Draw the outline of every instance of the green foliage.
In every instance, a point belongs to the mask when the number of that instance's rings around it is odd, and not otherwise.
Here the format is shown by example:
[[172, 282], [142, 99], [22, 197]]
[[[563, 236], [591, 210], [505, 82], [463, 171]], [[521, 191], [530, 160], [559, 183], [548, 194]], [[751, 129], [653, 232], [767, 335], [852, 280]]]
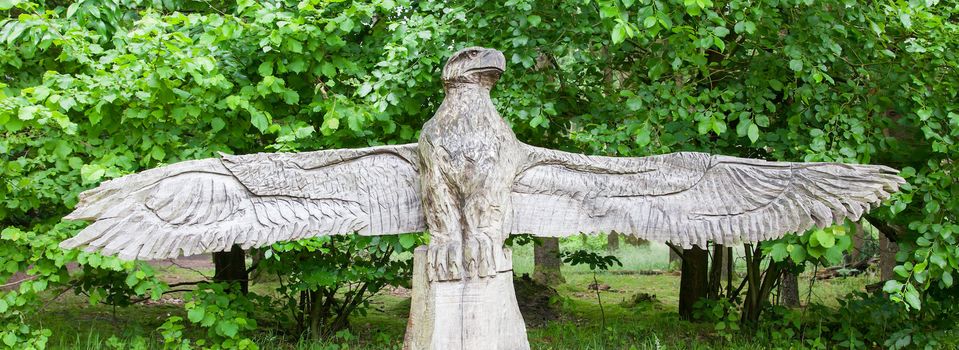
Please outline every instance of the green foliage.
[[[242, 294], [230, 292], [229, 285], [221, 283], [200, 284], [197, 289], [188, 295], [189, 302], [184, 305], [187, 312], [187, 318], [190, 322], [207, 329], [207, 338], [211, 343], [211, 349], [258, 349], [257, 345], [242, 335], [256, 329], [258, 323], [251, 317], [256, 305], [254, 301], [259, 298], [254, 294]], [[175, 340], [178, 332], [177, 319], [171, 319], [160, 328], [164, 336], [165, 343], [170, 344], [168, 337]], [[204, 345], [198, 341], [198, 345]]]
[[572, 251], [565, 251], [560, 253], [560, 257], [564, 262], [573, 266], [582, 265], [588, 265], [591, 271], [599, 270], [604, 271], [615, 265], [623, 266], [622, 264], [616, 256], [612, 255], [601, 255], [595, 252], [582, 249], [578, 250]]
[[[959, 185], [956, 181], [959, 128], [959, 89], [957, 8], [950, 3], [910, 1], [853, 4], [846, 1], [644, 0], [460, 2], [390, 0], [368, 1], [78, 1], [74, 3], [0, 0], [0, 75], [0, 233], [0, 283], [21, 271], [30, 280], [0, 296], [4, 325], [42, 306], [44, 293], [74, 288], [98, 301], [121, 304], [132, 295], [155, 297], [167, 289], [141, 266], [94, 254], [61, 251], [56, 245], [80, 227], [58, 222], [75, 204], [77, 193], [99, 182], [163, 164], [230, 153], [307, 150], [411, 142], [441, 100], [438, 72], [448, 52], [472, 44], [503, 49], [510, 65], [492, 97], [521, 139], [537, 145], [596, 154], [634, 156], [680, 151], [704, 151], [777, 160], [882, 163], [902, 168], [910, 184], [873, 218], [894, 228], [900, 247], [900, 278], [884, 288], [913, 309], [934, 301], [935, 290], [951, 289], [959, 263], [959, 245], [956, 241]], [[770, 255], [798, 260], [833, 260], [845, 236], [824, 229], [763, 246]], [[17, 333], [17, 339], [41, 339], [30, 330]], [[65, 266], [76, 261], [83, 267], [71, 276]]]
[[694, 305], [693, 319], [714, 325], [714, 330], [722, 337], [728, 341], [740, 332], [740, 318], [737, 312], [737, 305], [731, 300], [723, 298], [714, 300], [704, 298], [696, 302]]
[[415, 247], [426, 243], [426, 236], [422, 234], [407, 234], [395, 236], [362, 236], [358, 235], [327, 237], [275, 244], [264, 253], [265, 259], [260, 261], [260, 267], [265, 273], [274, 274], [280, 281], [277, 291], [283, 298], [277, 314], [289, 312], [287, 321], [295, 323], [298, 329], [309, 332], [315, 338], [330, 336], [348, 326], [348, 317], [355, 312], [365, 314], [369, 304], [369, 299], [387, 285], [408, 285], [412, 274], [412, 259], [395, 259], [395, 254], [410, 253]]
[[[163, 341], [163, 350], [188, 350], [192, 349], [190, 340], [183, 339], [183, 331], [182, 318], [177, 316], [173, 316], [168, 318], [158, 329]], [[199, 345], [203, 345], [202, 340], [197, 342]]]
[[920, 349], [955, 348], [958, 334], [954, 326], [956, 321], [955, 304], [955, 295], [941, 294], [939, 299], [943, 302], [927, 307], [934, 309], [925, 317], [917, 317], [909, 312], [908, 307], [879, 294], [867, 294], [860, 291], [846, 296], [840, 300], [838, 309], [815, 304], [805, 310], [771, 307], [769, 321], [763, 323], [757, 333], [760, 339], [767, 340], [780, 344], [791, 344], [797, 341], [803, 341], [803, 346], [812, 349], [842, 348], [847, 349], [875, 348], [902, 349], [907, 348]]
[[28, 326], [24, 324], [6, 323], [0, 335], [0, 341], [6, 349], [22, 349], [26, 350], [45, 349], [47, 341], [51, 334], [50, 330], [42, 329], [32, 329]]
[[801, 266], [808, 262], [815, 263], [825, 266], [832, 266], [842, 263], [844, 256], [852, 249], [852, 239], [848, 232], [855, 232], [855, 228], [850, 228], [851, 222], [846, 225], [829, 226], [823, 229], [813, 229], [802, 235], [791, 235], [775, 241], [770, 241], [762, 243], [763, 254], [768, 255], [773, 262], [784, 262], [787, 258], [796, 265]]

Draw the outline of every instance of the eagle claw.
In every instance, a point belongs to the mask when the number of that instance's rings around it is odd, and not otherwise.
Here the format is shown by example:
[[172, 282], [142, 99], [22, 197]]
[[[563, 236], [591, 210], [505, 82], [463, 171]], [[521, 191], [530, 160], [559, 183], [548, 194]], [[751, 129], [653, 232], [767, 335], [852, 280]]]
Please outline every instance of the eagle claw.
[[477, 277], [493, 277], [497, 275], [496, 262], [494, 256], [492, 240], [484, 235], [480, 234], [467, 237], [465, 243], [460, 241], [453, 241], [430, 244], [428, 252], [427, 261], [428, 267], [427, 272], [430, 281], [446, 281]]

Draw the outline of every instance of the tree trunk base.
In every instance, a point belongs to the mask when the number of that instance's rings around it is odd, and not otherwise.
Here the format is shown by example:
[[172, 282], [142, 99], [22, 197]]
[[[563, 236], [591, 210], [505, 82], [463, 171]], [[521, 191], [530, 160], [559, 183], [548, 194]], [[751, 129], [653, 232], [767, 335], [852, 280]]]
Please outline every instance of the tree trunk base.
[[679, 303], [679, 314], [681, 319], [689, 320], [693, 319], [694, 309], [694, 304], [701, 299], [708, 297], [707, 289], [708, 277], [708, 251], [697, 246], [694, 246], [689, 249], [684, 249], [681, 261], [681, 277]]
[[239, 285], [239, 292], [247, 295], [249, 288], [248, 276], [245, 263], [245, 251], [238, 245], [233, 245], [230, 251], [220, 252], [213, 253], [213, 259], [215, 270], [213, 280], [216, 282], [237, 282]]
[[483, 349], [498, 350], [529, 349], [525, 324], [516, 301], [512, 271], [504, 271], [492, 278], [479, 278], [440, 282], [429, 282], [427, 276], [427, 247], [418, 247], [414, 254], [413, 291], [410, 316], [404, 341], [404, 349], [411, 350], [432, 349], [450, 349], [475, 350]]
[[549, 286], [553, 286], [565, 283], [565, 279], [561, 273], [562, 261], [560, 258], [559, 242], [558, 238], [552, 237], [539, 238], [539, 244], [534, 247], [534, 272], [532, 278], [538, 283]]

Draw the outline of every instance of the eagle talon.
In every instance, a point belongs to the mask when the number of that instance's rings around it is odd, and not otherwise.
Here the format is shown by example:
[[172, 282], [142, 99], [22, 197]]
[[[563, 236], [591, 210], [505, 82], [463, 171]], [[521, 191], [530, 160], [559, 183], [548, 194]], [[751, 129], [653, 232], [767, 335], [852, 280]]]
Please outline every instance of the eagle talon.
[[463, 266], [463, 250], [462, 243], [457, 241], [451, 242], [430, 244], [427, 259], [427, 273], [430, 281], [446, 281], [462, 279], [464, 271]]
[[495, 277], [497, 274], [496, 261], [494, 258], [493, 244], [491, 239], [483, 233], [476, 233], [468, 236], [465, 243], [467, 248], [465, 251], [468, 255], [465, 256], [467, 269], [466, 274], [471, 277]]
[[491, 239], [480, 233], [466, 238], [465, 242], [455, 241], [431, 244], [428, 251], [428, 269], [427, 273], [430, 281], [447, 281], [481, 277], [494, 277], [498, 274], [497, 265], [494, 255], [494, 246]]

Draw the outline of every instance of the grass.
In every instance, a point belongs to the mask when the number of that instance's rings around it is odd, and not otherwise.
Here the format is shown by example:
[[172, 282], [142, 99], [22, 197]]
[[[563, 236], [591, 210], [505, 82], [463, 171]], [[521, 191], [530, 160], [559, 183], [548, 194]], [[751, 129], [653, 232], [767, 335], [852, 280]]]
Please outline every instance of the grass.
[[[561, 296], [562, 320], [549, 323], [543, 327], [528, 329], [532, 349], [707, 349], [720, 348], [751, 349], [766, 348], [768, 344], [756, 344], [753, 339], [739, 338], [725, 340], [713, 333], [712, 325], [679, 321], [677, 314], [679, 275], [668, 266], [668, 247], [658, 244], [636, 247], [623, 244], [615, 254], [624, 265], [598, 274], [599, 283], [610, 285], [610, 290], [601, 292], [608, 326], [604, 331], [600, 325], [600, 311], [593, 291], [586, 289], [592, 281], [592, 273], [586, 266], [564, 266], [563, 273], [568, 282], [556, 287]], [[27, 322], [49, 328], [54, 332], [48, 345], [55, 349], [98, 349], [121, 348], [136, 342], [144, 343], [147, 348], [158, 348], [160, 336], [156, 329], [171, 315], [185, 316], [179, 295], [166, 295], [161, 303], [140, 304], [125, 308], [114, 308], [104, 305], [90, 305], [83, 296], [65, 295], [45, 307], [41, 313]], [[328, 342], [316, 342], [300, 339], [275, 323], [273, 314], [256, 315], [262, 331], [251, 337], [264, 349], [397, 349], [401, 347], [409, 305], [409, 298], [384, 294], [374, 297], [368, 315], [351, 317], [351, 330]], [[875, 275], [816, 281], [809, 290], [808, 277], [801, 279], [800, 287], [803, 301], [807, 302], [807, 291], [813, 302], [835, 306], [837, 298], [879, 280]], [[169, 266], [157, 269], [163, 277], [170, 280], [193, 280], [213, 273], [209, 270], [198, 270]], [[517, 274], [532, 273], [532, 246], [522, 246], [514, 249], [514, 270]], [[564, 240], [563, 249], [577, 249], [581, 247], [597, 247], [599, 238], [586, 240], [573, 238]], [[620, 304], [636, 293], [647, 293], [655, 296], [654, 300], [633, 306]], [[270, 293], [276, 285], [268, 282], [253, 285], [252, 289], [258, 293]], [[205, 330], [187, 327], [186, 336], [202, 338]], [[655, 270], [661, 274], [640, 274], [636, 272]]]

